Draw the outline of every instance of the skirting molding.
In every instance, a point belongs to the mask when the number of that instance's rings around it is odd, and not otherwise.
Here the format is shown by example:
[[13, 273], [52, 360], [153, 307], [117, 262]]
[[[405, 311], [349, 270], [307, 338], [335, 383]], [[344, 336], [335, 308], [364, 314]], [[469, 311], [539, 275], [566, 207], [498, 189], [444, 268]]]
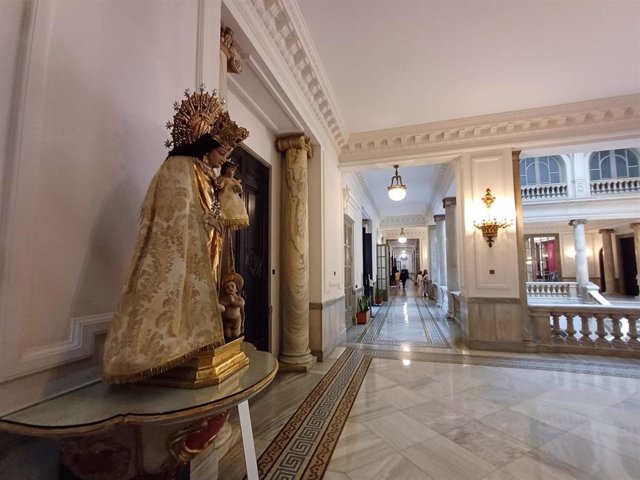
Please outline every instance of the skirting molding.
[[343, 295], [333, 299], [325, 301], [326, 302], [313, 302], [309, 304], [309, 308], [312, 310], [323, 310], [333, 306], [334, 305], [340, 302], [344, 302], [345, 296]]

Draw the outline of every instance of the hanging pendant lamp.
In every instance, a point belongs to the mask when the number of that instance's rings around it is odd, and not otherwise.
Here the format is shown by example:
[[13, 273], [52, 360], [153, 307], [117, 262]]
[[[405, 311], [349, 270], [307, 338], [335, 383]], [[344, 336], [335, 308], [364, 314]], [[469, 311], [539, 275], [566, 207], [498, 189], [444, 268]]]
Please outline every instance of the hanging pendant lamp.
[[407, 242], [407, 238], [404, 232], [403, 228], [401, 228], [400, 237], [399, 235], [398, 241], [399, 243], [403, 243], [403, 244]]
[[388, 194], [390, 199], [394, 201], [400, 201], [404, 199], [406, 195], [407, 188], [402, 182], [402, 178], [398, 172], [399, 165], [394, 165], [395, 171], [395, 175], [392, 177], [390, 186], [388, 188]]

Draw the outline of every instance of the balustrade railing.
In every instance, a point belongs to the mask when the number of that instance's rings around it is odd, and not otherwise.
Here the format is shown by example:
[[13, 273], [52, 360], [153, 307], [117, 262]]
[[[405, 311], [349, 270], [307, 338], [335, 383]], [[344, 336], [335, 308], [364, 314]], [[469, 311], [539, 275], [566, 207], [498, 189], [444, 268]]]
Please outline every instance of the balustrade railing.
[[567, 301], [577, 298], [577, 282], [526, 282], [526, 290], [528, 298], [539, 299], [564, 299]]
[[607, 195], [625, 193], [631, 193], [640, 192], [640, 177], [634, 177], [630, 178], [620, 178], [603, 180], [591, 181], [591, 185], [590, 190], [592, 195]]
[[528, 306], [535, 341], [543, 351], [549, 351], [602, 354], [615, 352], [616, 355], [640, 357], [640, 346], [638, 328], [638, 321], [640, 321], [640, 308], [616, 306], [588, 305], [561, 305], [550, 304], [544, 305]]
[[523, 200], [542, 200], [549, 199], [564, 198], [568, 196], [568, 190], [566, 182], [565, 184], [544, 184], [525, 186], [521, 187], [521, 195]]

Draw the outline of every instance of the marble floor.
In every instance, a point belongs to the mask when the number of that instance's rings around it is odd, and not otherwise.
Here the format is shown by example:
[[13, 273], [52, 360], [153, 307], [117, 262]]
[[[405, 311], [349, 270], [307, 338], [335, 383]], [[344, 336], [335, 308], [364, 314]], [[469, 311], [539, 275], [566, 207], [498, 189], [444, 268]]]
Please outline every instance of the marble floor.
[[[345, 347], [338, 348], [327, 361], [318, 364], [306, 375], [281, 373], [266, 392], [250, 402], [257, 454], [263, 451], [345, 348], [363, 348], [373, 358], [323, 478], [331, 480], [380, 479], [460, 479], [513, 480], [640, 479], [640, 361], [609, 358], [550, 355], [525, 355], [467, 351], [457, 342], [455, 328], [445, 320], [439, 308], [408, 290], [394, 293], [389, 304], [378, 311], [369, 325], [355, 325], [349, 330]], [[218, 464], [218, 479], [241, 479], [245, 474], [241, 445], [238, 438]], [[434, 322], [448, 341], [448, 347], [430, 345], [424, 322]], [[359, 343], [373, 326], [380, 329], [377, 336], [381, 343]], [[463, 357], [476, 359], [472, 365], [458, 360]], [[384, 323], [376, 325], [379, 315], [386, 315]], [[230, 423], [238, 424], [235, 415]]]

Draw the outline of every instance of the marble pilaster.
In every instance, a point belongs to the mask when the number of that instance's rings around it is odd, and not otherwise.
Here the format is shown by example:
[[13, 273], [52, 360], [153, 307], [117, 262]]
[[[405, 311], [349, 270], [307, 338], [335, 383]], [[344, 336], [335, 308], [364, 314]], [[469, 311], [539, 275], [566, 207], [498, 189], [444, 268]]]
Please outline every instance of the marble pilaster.
[[603, 249], [604, 275], [605, 285], [607, 293], [616, 293], [617, 291], [615, 280], [615, 272], [613, 251], [612, 234], [616, 231], [613, 229], [602, 229], [598, 231], [602, 236]]
[[446, 249], [446, 260], [447, 284], [449, 291], [459, 291], [459, 285], [458, 259], [457, 244], [456, 219], [456, 197], [448, 197], [443, 199], [443, 205], [445, 209]]
[[439, 285], [447, 285], [447, 265], [446, 244], [447, 240], [446, 231], [446, 219], [445, 215], [435, 215], [434, 220], [436, 223], [437, 247], [437, 259], [439, 275]]
[[439, 276], [437, 260], [437, 242], [436, 225], [428, 225], [428, 237], [429, 259], [429, 271], [430, 279], [434, 284], [439, 282]]
[[282, 277], [282, 345], [279, 360], [281, 370], [306, 371], [316, 362], [316, 357], [312, 355], [309, 345], [309, 242], [307, 162], [311, 155], [310, 139], [301, 134], [278, 138], [277, 143], [277, 150], [284, 153], [284, 158], [282, 190], [283, 208], [281, 247]]
[[457, 247], [456, 220], [456, 197], [447, 197], [443, 199], [443, 206], [445, 210], [446, 250], [447, 285], [448, 297], [448, 305], [447, 318], [454, 319], [454, 302], [452, 298], [453, 292], [459, 292], [459, 286], [458, 256]]
[[589, 281], [588, 270], [588, 263], [586, 247], [586, 242], [585, 225], [587, 221], [586, 219], [577, 219], [569, 221], [569, 225], [574, 228], [574, 243], [575, 253], [576, 275], [576, 280], [578, 288], [580, 294], [584, 294]]
[[[640, 292], [640, 222], [636, 222], [629, 225], [633, 228], [634, 240], [634, 248], [635, 252], [637, 273], [636, 278], [637, 285]], [[640, 299], [640, 293], [636, 298]]]

